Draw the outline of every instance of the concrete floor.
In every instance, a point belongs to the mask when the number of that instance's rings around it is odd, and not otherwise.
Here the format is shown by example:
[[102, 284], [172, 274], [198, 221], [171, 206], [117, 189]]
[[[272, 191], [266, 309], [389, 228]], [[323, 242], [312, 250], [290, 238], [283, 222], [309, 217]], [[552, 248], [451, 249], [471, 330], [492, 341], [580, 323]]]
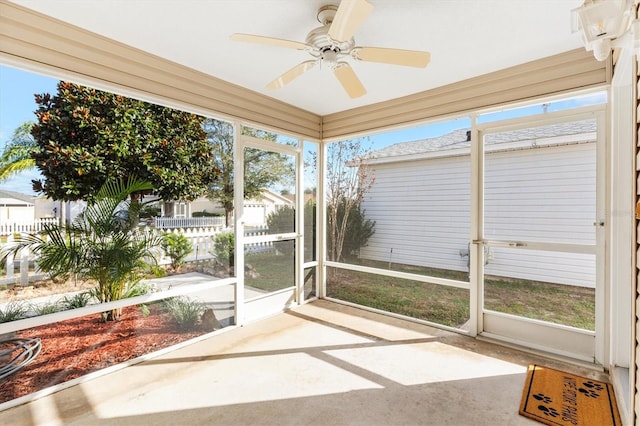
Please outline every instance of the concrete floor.
[[155, 358], [91, 380], [23, 405], [0, 412], [0, 425], [113, 425], [194, 425], [198, 424], [239, 425], [263, 424], [268, 425], [534, 425], [539, 424], [517, 414], [528, 363], [537, 363], [603, 380], [607, 377], [594, 370], [539, 357], [463, 336], [325, 301], [317, 301], [284, 313], [215, 335], [209, 338]]

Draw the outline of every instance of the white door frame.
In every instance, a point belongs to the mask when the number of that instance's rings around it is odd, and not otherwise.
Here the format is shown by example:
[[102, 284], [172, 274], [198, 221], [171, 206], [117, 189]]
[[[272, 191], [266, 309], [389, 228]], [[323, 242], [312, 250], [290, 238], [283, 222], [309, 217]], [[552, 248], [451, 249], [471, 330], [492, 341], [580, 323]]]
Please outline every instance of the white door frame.
[[[302, 156], [302, 148], [276, 142], [264, 140], [241, 134], [241, 124], [236, 124], [235, 132], [236, 138], [234, 157], [235, 170], [234, 183], [234, 188], [244, 188], [244, 148], [251, 148], [293, 156], [296, 162], [295, 185], [296, 190], [295, 209], [295, 232], [248, 237], [244, 235], [244, 195], [242, 190], [234, 192], [235, 218], [234, 226], [235, 237], [235, 275], [237, 279], [236, 290], [236, 316], [238, 325], [280, 312], [299, 303], [300, 287], [301, 263], [300, 250], [302, 238], [300, 218], [301, 204], [303, 198], [299, 192], [301, 184]], [[255, 242], [273, 242], [294, 240], [296, 249], [294, 253], [294, 283], [287, 288], [269, 293], [262, 296], [246, 300], [244, 296], [245, 283], [244, 276], [245, 268], [244, 245]]]
[[[606, 324], [605, 263], [605, 235], [609, 224], [605, 215], [606, 179], [606, 154], [605, 150], [606, 130], [606, 104], [590, 107], [484, 124], [473, 126], [472, 146], [472, 204], [475, 208], [472, 220], [472, 236], [471, 265], [472, 299], [475, 303], [477, 331], [480, 336], [520, 346], [605, 365]], [[579, 120], [585, 118], [596, 118], [598, 124], [597, 141], [596, 226], [596, 244], [592, 246], [583, 246], [570, 244], [522, 243], [518, 241], [490, 241], [485, 239], [483, 227], [484, 219], [484, 163], [483, 138], [485, 134], [552, 123]], [[485, 310], [483, 297], [484, 263], [481, 261], [485, 246], [506, 246], [514, 248], [591, 253], [596, 254], [596, 332]]]

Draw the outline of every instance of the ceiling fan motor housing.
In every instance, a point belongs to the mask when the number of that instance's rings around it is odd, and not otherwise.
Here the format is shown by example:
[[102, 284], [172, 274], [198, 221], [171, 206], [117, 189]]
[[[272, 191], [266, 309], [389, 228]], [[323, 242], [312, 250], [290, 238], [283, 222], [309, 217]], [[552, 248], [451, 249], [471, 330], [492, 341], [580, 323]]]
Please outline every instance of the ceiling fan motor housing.
[[[306, 43], [312, 47], [311, 54], [318, 58], [327, 59], [333, 55], [340, 56], [348, 55], [355, 45], [355, 41], [353, 37], [347, 41], [341, 42], [332, 39], [328, 34], [330, 25], [326, 25], [314, 29], [306, 36]], [[325, 54], [331, 52], [327, 55]]]

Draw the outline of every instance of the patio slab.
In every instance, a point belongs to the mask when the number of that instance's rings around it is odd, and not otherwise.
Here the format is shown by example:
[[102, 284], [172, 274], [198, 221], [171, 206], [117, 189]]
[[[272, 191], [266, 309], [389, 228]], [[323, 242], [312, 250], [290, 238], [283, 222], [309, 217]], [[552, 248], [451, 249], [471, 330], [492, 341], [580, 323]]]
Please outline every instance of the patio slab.
[[222, 331], [209, 338], [144, 362], [88, 381], [24, 405], [0, 412], [0, 425], [41, 425], [130, 424], [141, 425], [210, 424], [243, 425], [257, 424], [300, 425], [352, 424], [357, 425], [421, 424], [426, 425], [533, 425], [538, 424], [517, 414], [528, 363], [534, 362], [602, 379], [602, 374], [594, 370], [540, 357], [456, 334], [326, 301], [317, 301], [260, 321]]

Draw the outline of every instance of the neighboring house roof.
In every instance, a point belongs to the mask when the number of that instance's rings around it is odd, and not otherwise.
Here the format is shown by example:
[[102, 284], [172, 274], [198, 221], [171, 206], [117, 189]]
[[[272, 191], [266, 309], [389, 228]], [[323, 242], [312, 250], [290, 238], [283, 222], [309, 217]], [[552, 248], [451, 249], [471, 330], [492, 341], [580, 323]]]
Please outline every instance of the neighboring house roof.
[[266, 189], [261, 192], [260, 196], [255, 198], [264, 201], [265, 199], [275, 204], [281, 204], [292, 205], [293, 201], [286, 196], [281, 195]]
[[4, 190], [0, 190], [0, 205], [7, 206], [34, 206], [34, 197], [29, 195], [11, 191]]
[[[295, 196], [285, 195], [281, 195], [276, 193], [269, 190], [263, 190], [259, 196], [249, 200], [245, 200], [244, 203], [246, 205], [251, 205], [264, 204], [265, 200], [271, 204], [281, 204], [292, 205], [294, 204]], [[215, 208], [221, 208], [219, 202], [210, 200], [206, 197], [202, 196], [193, 201], [196, 202], [208, 202], [216, 206]]]
[[[560, 144], [590, 142], [594, 141], [596, 137], [597, 124], [595, 119], [569, 122], [488, 134], [485, 141], [487, 147], [491, 146], [492, 151], [508, 149], [520, 149]], [[462, 154], [461, 149], [468, 153], [470, 146], [469, 129], [459, 129], [439, 137], [415, 141], [397, 143], [371, 153], [368, 157], [368, 162], [402, 161], [434, 156], [437, 152], [438, 156]]]

